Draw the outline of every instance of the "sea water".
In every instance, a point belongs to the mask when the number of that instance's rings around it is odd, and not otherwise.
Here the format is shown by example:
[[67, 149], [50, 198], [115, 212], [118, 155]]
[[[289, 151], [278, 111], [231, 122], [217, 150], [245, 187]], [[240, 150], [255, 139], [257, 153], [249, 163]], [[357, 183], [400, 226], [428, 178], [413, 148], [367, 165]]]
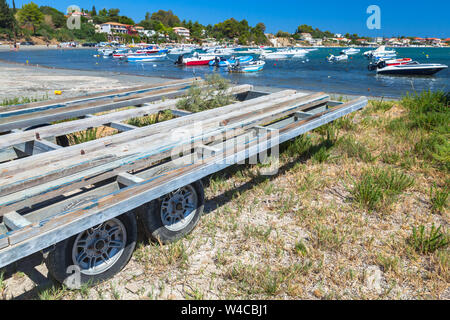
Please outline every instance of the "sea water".
[[[215, 72], [229, 79], [234, 83], [244, 83], [262, 86], [269, 86], [312, 91], [323, 91], [329, 93], [336, 93], [398, 98], [409, 92], [428, 90], [434, 91], [439, 90], [450, 91], [450, 69], [445, 69], [432, 76], [396, 76], [378, 75], [374, 72], [367, 69], [369, 60], [363, 56], [363, 52], [371, 49], [362, 48], [360, 53], [349, 56], [348, 61], [330, 63], [325, 59], [329, 54], [338, 55], [343, 48], [319, 48], [318, 50], [310, 52], [302, 58], [294, 58], [283, 60], [267, 60], [263, 71], [249, 74], [229, 74], [226, 68], [219, 69], [207, 66], [187, 67], [174, 66], [177, 56], [170, 56], [164, 61], [141, 63], [132, 63], [112, 58], [94, 57], [98, 51], [91, 49], [85, 49], [81, 50], [65, 49], [22, 50], [18, 52], [0, 52], [0, 59], [23, 63], [36, 64], [49, 67], [119, 73], [146, 76], [174, 78], [186, 78], [196, 76], [202, 77]], [[442, 63], [450, 66], [450, 48], [394, 48], [398, 53], [398, 58], [411, 58], [421, 63]]]

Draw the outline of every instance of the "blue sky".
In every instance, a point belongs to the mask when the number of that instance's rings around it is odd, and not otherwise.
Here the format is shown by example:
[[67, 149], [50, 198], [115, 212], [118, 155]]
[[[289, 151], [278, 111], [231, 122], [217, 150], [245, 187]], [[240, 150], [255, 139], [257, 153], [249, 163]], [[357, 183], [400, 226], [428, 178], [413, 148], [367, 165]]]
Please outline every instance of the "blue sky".
[[[403, 35], [427, 37], [450, 37], [450, 0], [406, 0], [401, 1], [373, 0], [322, 0], [318, 1], [310, 0], [270, 0], [249, 1], [245, 0], [196, 0], [192, 1], [180, 0], [133, 0], [129, 1], [117, 0], [33, 0], [39, 5], [50, 5], [64, 12], [69, 5], [74, 4], [90, 10], [94, 4], [98, 10], [102, 8], [119, 8], [122, 15], [130, 16], [137, 22], [143, 20], [146, 12], [152, 12], [162, 9], [166, 10], [170, 9], [182, 19], [197, 21], [203, 24], [213, 24], [232, 17], [238, 20], [246, 19], [251, 25], [261, 22], [265, 23], [268, 32], [274, 33], [280, 30], [293, 32], [299, 24], [306, 24], [336, 33], [356, 33], [367, 36], [394, 36]], [[366, 26], [366, 21], [369, 16], [366, 12], [367, 7], [373, 4], [378, 5], [381, 10], [381, 30], [369, 30]], [[16, 0], [17, 8], [30, 0]]]

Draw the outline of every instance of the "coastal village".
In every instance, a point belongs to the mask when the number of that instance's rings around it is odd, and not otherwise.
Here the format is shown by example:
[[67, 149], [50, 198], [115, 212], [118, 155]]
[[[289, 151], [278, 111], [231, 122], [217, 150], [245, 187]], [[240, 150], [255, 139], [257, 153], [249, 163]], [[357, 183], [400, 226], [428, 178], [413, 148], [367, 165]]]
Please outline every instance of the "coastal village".
[[[215, 25], [204, 26], [197, 22], [181, 20], [171, 11], [160, 10], [151, 14], [147, 13], [145, 19], [136, 24], [130, 17], [120, 16], [120, 9], [102, 9], [98, 13], [94, 6], [91, 10], [72, 11], [64, 13], [50, 7], [39, 7], [32, 2], [20, 8], [12, 9], [0, 4], [0, 10], [15, 10], [14, 16], [20, 29], [14, 31], [17, 41], [21, 43], [40, 45], [57, 44], [76, 46], [84, 43], [99, 42], [138, 43], [142, 42], [151, 43], [214, 45], [230, 45], [253, 46], [262, 45], [274, 47], [301, 46], [356, 46], [367, 47], [384, 45], [394, 47], [445, 47], [450, 45], [450, 38], [441, 39], [434, 37], [423, 38], [414, 36], [388, 37], [365, 37], [354, 34], [325, 32], [307, 25], [301, 25], [292, 33], [280, 30], [276, 33], [267, 33], [264, 23], [259, 23], [254, 27], [249, 26], [246, 20], [238, 21], [232, 18]], [[0, 17], [0, 41], [5, 45], [12, 44], [14, 36], [11, 31], [11, 19], [1, 19], [7, 13], [3, 13]], [[67, 25], [67, 19], [79, 19], [82, 23], [81, 30], [68, 30]]]

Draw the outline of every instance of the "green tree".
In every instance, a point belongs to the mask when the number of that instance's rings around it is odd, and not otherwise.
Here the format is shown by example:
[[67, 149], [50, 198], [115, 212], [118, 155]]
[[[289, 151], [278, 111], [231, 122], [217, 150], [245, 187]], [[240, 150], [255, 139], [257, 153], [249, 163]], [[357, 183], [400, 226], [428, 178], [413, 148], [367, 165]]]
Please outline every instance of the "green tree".
[[97, 13], [96, 8], [97, 7], [93, 6], [91, 12], [90, 13], [91, 17], [97, 16]]
[[47, 15], [51, 17], [53, 25], [56, 28], [60, 28], [65, 26], [66, 24], [66, 19], [64, 13], [61, 12], [49, 6], [42, 6], [38, 9], [45, 15]]
[[157, 11], [159, 12], [154, 12], [151, 17], [151, 20], [157, 20], [164, 24], [165, 26], [172, 27], [179, 26], [181, 23], [180, 19], [170, 10], [166, 11], [162, 10]]
[[44, 14], [40, 11], [38, 6], [35, 3], [31, 2], [29, 4], [25, 4], [18, 12], [18, 19], [19, 21], [22, 25], [31, 26], [33, 30], [33, 34], [37, 33], [36, 32], [36, 28], [43, 22], [44, 18]]
[[13, 26], [14, 21], [12, 11], [9, 7], [9, 6], [6, 2], [6, 0], [0, 0], [0, 28], [11, 29]]

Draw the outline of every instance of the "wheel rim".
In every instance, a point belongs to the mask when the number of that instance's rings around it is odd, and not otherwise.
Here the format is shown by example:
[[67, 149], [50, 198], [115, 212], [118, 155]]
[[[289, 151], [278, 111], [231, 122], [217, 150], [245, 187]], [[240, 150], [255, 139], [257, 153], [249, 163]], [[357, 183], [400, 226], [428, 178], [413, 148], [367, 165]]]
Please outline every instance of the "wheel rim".
[[185, 228], [192, 220], [194, 218], [198, 200], [196, 190], [190, 185], [188, 185], [162, 197], [161, 210], [161, 219], [164, 225], [164, 227], [171, 231], [179, 231]]
[[121, 221], [117, 219], [112, 219], [102, 224], [87, 230], [79, 234], [75, 240], [72, 252], [72, 259], [75, 265], [79, 266], [82, 273], [88, 275], [96, 275], [104, 272], [112, 267], [122, 255], [126, 244], [126, 231], [125, 227]]

